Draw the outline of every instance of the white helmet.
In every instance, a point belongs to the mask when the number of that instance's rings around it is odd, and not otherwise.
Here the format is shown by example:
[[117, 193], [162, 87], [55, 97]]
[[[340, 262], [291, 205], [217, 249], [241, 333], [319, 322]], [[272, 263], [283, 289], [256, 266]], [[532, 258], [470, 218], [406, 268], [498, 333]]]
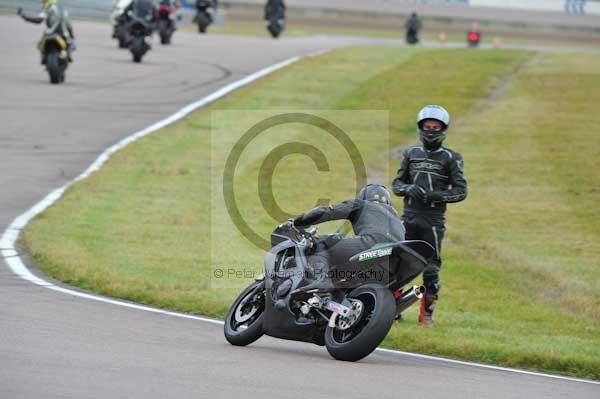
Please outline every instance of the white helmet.
[[[420, 139], [425, 147], [431, 150], [439, 148], [446, 137], [447, 131], [450, 124], [450, 115], [444, 108], [438, 105], [426, 105], [419, 113], [417, 119], [417, 128]], [[430, 131], [422, 129], [422, 122], [428, 119], [432, 119], [441, 122], [443, 126], [441, 131]]]

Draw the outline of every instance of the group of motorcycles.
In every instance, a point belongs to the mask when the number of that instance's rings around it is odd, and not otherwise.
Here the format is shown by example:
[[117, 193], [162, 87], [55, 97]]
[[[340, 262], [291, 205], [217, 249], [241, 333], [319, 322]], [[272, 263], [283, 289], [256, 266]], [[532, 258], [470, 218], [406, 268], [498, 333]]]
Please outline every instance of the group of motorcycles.
[[[175, 8], [172, 1], [160, 1], [157, 10], [152, 5], [151, 12], [138, 12], [131, 7], [132, 0], [114, 0], [112, 13], [113, 29], [112, 37], [118, 41], [119, 48], [129, 49], [135, 63], [141, 62], [144, 55], [152, 48], [147, 39], [156, 31], [159, 35], [161, 44], [166, 45], [170, 44], [172, 36], [176, 30]], [[38, 46], [42, 56], [42, 62], [46, 67], [51, 83], [58, 84], [65, 81], [67, 67], [71, 61], [71, 53], [75, 48], [73, 41], [57, 31], [45, 33]], [[285, 28], [286, 23], [285, 10], [285, 5], [282, 0], [268, 0], [265, 9], [265, 20], [266, 28], [274, 38], [278, 38]], [[213, 23], [217, 2], [213, 0], [196, 0], [196, 13], [194, 20], [200, 33], [206, 33], [208, 27]], [[17, 12], [20, 16], [23, 10], [19, 8]], [[153, 4], [152, 0], [146, 4]]]
[[169, 2], [161, 2], [157, 10], [153, 9], [146, 10], [124, 9], [116, 8], [113, 14], [113, 38], [117, 39], [119, 48], [128, 48], [132, 55], [134, 62], [141, 62], [144, 55], [151, 49], [151, 45], [147, 42], [146, 38], [151, 36], [156, 30], [160, 38], [161, 44], [166, 45], [170, 44], [172, 36], [176, 29], [175, 12], [173, 5]]

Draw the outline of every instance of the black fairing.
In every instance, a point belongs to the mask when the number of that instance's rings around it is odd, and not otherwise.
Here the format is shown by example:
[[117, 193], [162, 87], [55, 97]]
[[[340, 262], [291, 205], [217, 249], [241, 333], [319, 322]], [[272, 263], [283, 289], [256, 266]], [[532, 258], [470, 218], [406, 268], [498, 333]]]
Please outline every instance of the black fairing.
[[[277, 338], [308, 342], [324, 346], [324, 334], [326, 323], [325, 319], [319, 320], [317, 324], [300, 324], [296, 322], [297, 317], [290, 307], [290, 300], [295, 290], [307, 283], [306, 274], [307, 258], [305, 254], [306, 247], [311, 243], [307, 240], [303, 240], [293, 230], [283, 228], [276, 228], [271, 235], [271, 243], [272, 247], [265, 257], [265, 272], [266, 304], [263, 325], [264, 333]], [[359, 262], [360, 254], [354, 255], [344, 267], [350, 270], [363, 270], [367, 268], [376, 268], [386, 273], [387, 283], [391, 289], [396, 289], [404, 285], [419, 275], [423, 270], [428, 260], [434, 253], [433, 247], [424, 241], [405, 241], [394, 243], [379, 245], [373, 248], [392, 248], [389, 256]], [[286, 305], [277, 309], [274, 304], [278, 301]], [[336, 282], [337, 286], [344, 290], [343, 284]], [[360, 286], [369, 281], [360, 280]], [[278, 297], [278, 291], [284, 297]], [[287, 286], [291, 280], [291, 288]]]
[[[278, 338], [315, 343], [319, 345], [324, 345], [323, 330], [314, 324], [302, 325], [296, 323], [296, 316], [290, 309], [290, 298], [293, 291], [305, 282], [306, 257], [304, 253], [304, 247], [287, 238], [285, 232], [277, 231], [272, 234], [272, 241], [275, 245], [267, 254], [265, 258], [265, 273], [266, 303], [265, 316], [263, 322], [263, 329], [265, 334]], [[283, 297], [277, 297], [277, 288], [291, 280], [292, 285], [289, 290], [284, 290], [287, 294]], [[284, 300], [285, 308], [281, 310], [275, 309], [274, 304], [278, 300]]]
[[[385, 283], [389, 284], [390, 289], [395, 290], [402, 287], [422, 273], [428, 262], [435, 253], [435, 249], [428, 243], [424, 241], [413, 240], [411, 241], [403, 241], [394, 243], [377, 245], [370, 249], [362, 252], [351, 257], [344, 269], [352, 271], [368, 270], [372, 269], [384, 273]], [[386, 256], [374, 258], [367, 260], [361, 260], [361, 257], [378, 249], [385, 249], [391, 247], [391, 254]]]

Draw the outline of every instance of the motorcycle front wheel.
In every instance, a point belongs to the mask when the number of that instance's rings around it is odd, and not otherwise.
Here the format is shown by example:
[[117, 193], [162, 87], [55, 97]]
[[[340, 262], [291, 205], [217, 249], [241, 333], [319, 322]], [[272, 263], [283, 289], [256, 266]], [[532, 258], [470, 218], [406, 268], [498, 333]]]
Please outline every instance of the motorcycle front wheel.
[[199, 33], [206, 33], [208, 25], [210, 24], [210, 20], [208, 16], [207, 15], [203, 13], [199, 13], [198, 18], [198, 27]]
[[52, 51], [46, 55], [46, 66], [49, 76], [51, 84], [59, 84], [65, 79], [62, 77], [63, 73], [62, 69], [60, 65], [59, 53], [56, 51]]
[[134, 62], [139, 63], [142, 61], [142, 58], [145, 52], [145, 47], [144, 38], [142, 37], [134, 37], [131, 44], [130, 45], [130, 50], [132, 54]]
[[277, 22], [271, 22], [268, 26], [268, 28], [267, 28], [273, 38], [278, 39], [283, 29], [281, 27]]
[[331, 356], [338, 360], [349, 361], [356, 361], [365, 357], [375, 350], [390, 330], [395, 316], [395, 300], [390, 290], [385, 287], [375, 284], [367, 284], [352, 290], [347, 297], [353, 304], [356, 316], [351, 319], [345, 319], [338, 316], [335, 327], [327, 327], [325, 333], [325, 345]]
[[240, 346], [245, 346], [250, 344], [258, 339], [263, 335], [262, 322], [264, 316], [266, 296], [265, 295], [265, 280], [254, 282], [242, 292], [234, 302], [226, 317], [224, 325], [224, 334], [227, 341], [233, 345]]
[[167, 21], [161, 20], [159, 23], [159, 34], [161, 42], [162, 45], [170, 44], [171, 35], [170, 28]]

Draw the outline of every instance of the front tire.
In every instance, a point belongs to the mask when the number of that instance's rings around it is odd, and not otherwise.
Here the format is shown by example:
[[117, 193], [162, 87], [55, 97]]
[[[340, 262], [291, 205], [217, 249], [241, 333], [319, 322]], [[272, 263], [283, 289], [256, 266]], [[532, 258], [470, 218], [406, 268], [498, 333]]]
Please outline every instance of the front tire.
[[131, 52], [133, 57], [133, 61], [137, 63], [141, 62], [143, 56], [146, 51], [145, 52], [145, 47], [144, 38], [139, 37], [135, 37], [132, 41], [130, 49]]
[[245, 346], [251, 344], [263, 335], [262, 322], [264, 317], [265, 305], [265, 281], [256, 281], [243, 291], [234, 302], [226, 317], [224, 325], [224, 333], [225, 337], [230, 344], [237, 346]]
[[208, 25], [210, 24], [210, 20], [209, 19], [204, 13], [200, 13], [198, 16], [198, 27], [199, 33], [206, 33]]
[[325, 345], [331, 356], [338, 360], [349, 361], [357, 361], [372, 353], [383, 340], [391, 328], [395, 315], [395, 300], [389, 289], [376, 284], [367, 284], [349, 292], [349, 300], [359, 301], [362, 310], [357, 320], [345, 329], [340, 328], [339, 320], [334, 328], [328, 326], [325, 332]]
[[47, 56], [46, 61], [46, 66], [49, 76], [51, 84], [59, 84], [61, 81], [61, 77], [62, 73], [60, 65], [59, 53], [55, 51], [51, 51]]
[[162, 45], [166, 45], [170, 43], [171, 34], [170, 27], [168, 22], [162, 19], [159, 23], [159, 34], [161, 42]]

